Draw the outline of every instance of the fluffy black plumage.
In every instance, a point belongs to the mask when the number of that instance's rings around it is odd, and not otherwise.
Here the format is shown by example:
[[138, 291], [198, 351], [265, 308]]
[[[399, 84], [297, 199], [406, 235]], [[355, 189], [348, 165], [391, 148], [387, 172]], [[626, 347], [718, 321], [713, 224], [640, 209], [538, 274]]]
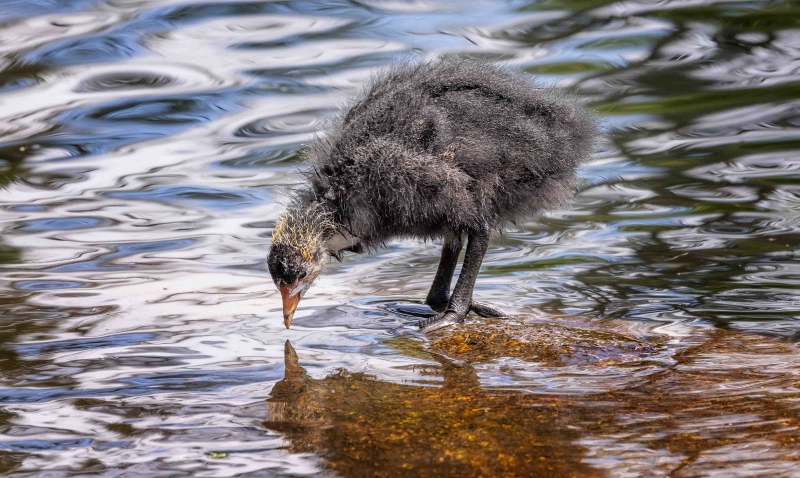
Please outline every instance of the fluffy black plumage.
[[[396, 66], [379, 75], [367, 90], [331, 126], [327, 134], [313, 141], [306, 154], [310, 165], [306, 184], [289, 207], [289, 213], [315, 208], [322, 221], [332, 221], [346, 245], [374, 247], [393, 237], [446, 238], [445, 251], [428, 302], [437, 306], [448, 297], [452, 272], [465, 236], [472, 242], [488, 242], [489, 229], [500, 229], [509, 222], [531, 217], [560, 204], [574, 193], [576, 168], [590, 156], [596, 129], [593, 117], [574, 100], [553, 89], [534, 87], [529, 78], [479, 62], [454, 60]], [[473, 278], [468, 293], [461, 291], [460, 303], [447, 308], [460, 319], [470, 309]], [[479, 268], [485, 246], [475, 248], [471, 261], [469, 244], [464, 267]], [[270, 253], [271, 272], [278, 261], [298, 260]], [[276, 282], [290, 283], [294, 278], [275, 277]], [[452, 299], [457, 298], [461, 278]]]
[[462, 60], [419, 65], [402, 65], [382, 74], [361, 98], [333, 126], [327, 135], [312, 144], [307, 155], [312, 169], [309, 177], [314, 197], [329, 203], [335, 220], [370, 246], [396, 236], [434, 238], [462, 232], [485, 221], [494, 229], [509, 221], [533, 216], [573, 195], [576, 168], [590, 155], [595, 130], [592, 118], [574, 102], [555, 90], [534, 88], [528, 79], [484, 64]]

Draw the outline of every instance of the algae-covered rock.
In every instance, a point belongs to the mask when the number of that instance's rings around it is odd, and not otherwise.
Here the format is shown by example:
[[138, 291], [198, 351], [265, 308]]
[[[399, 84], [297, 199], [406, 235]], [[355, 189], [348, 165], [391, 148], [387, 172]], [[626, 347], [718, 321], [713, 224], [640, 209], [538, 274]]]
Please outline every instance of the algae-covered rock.
[[453, 358], [473, 362], [477, 362], [506, 357], [513, 357], [528, 361], [544, 362], [551, 365], [558, 365], [574, 363], [621, 364], [632, 362], [637, 363], [650, 358], [658, 352], [657, 345], [641, 339], [607, 330], [578, 328], [555, 324], [525, 324], [511, 320], [486, 319], [478, 322], [464, 324], [444, 330], [434, 337], [430, 347], [432, 351], [442, 353]]

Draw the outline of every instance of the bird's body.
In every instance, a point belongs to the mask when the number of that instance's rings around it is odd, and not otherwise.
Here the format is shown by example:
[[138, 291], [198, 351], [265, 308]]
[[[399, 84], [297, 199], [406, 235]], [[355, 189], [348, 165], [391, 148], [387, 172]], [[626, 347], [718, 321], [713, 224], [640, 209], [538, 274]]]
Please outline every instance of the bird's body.
[[[324, 241], [324, 250], [333, 254], [342, 249], [373, 248], [392, 238], [446, 239], [442, 260], [427, 303], [444, 308], [450, 301], [449, 286], [464, 237], [469, 240], [463, 271], [452, 297], [459, 301], [447, 307], [450, 321], [462, 318], [470, 308], [472, 289], [492, 229], [500, 229], [507, 223], [537, 215], [573, 196], [576, 168], [590, 155], [595, 131], [593, 119], [578, 105], [553, 89], [534, 88], [526, 78], [480, 63], [464, 61], [443, 61], [435, 63], [397, 66], [380, 75], [357, 101], [333, 123], [328, 134], [312, 142], [307, 154], [310, 165], [306, 185], [299, 190], [280, 226], [285, 229], [312, 228], [323, 221], [315, 241]], [[276, 282], [291, 269], [288, 253], [270, 254], [270, 269]], [[280, 234], [273, 236], [273, 246], [282, 244]]]

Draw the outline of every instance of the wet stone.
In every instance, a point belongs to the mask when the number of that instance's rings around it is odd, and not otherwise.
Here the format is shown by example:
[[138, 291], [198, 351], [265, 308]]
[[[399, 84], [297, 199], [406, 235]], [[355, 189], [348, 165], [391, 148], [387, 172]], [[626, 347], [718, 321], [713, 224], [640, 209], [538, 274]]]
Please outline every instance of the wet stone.
[[512, 357], [553, 366], [580, 363], [604, 365], [619, 365], [637, 363], [653, 358], [659, 351], [659, 339], [646, 340], [608, 330], [581, 328], [549, 323], [524, 324], [513, 320], [485, 319], [478, 322], [464, 324], [443, 330], [434, 336], [430, 345], [431, 351], [445, 354], [451, 358], [471, 362], [480, 362], [506, 357]]

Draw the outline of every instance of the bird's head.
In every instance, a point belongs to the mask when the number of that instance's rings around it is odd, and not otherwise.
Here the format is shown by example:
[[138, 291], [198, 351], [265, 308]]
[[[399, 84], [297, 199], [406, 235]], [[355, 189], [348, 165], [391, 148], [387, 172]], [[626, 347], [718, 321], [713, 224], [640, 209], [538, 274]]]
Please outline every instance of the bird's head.
[[285, 212], [278, 221], [272, 236], [272, 241], [267, 262], [270, 273], [282, 297], [284, 325], [289, 328], [295, 311], [300, 300], [322, 271], [328, 259], [329, 255], [326, 245], [326, 240], [333, 230], [333, 226], [327, 216], [317, 208], [312, 207], [302, 210]]

